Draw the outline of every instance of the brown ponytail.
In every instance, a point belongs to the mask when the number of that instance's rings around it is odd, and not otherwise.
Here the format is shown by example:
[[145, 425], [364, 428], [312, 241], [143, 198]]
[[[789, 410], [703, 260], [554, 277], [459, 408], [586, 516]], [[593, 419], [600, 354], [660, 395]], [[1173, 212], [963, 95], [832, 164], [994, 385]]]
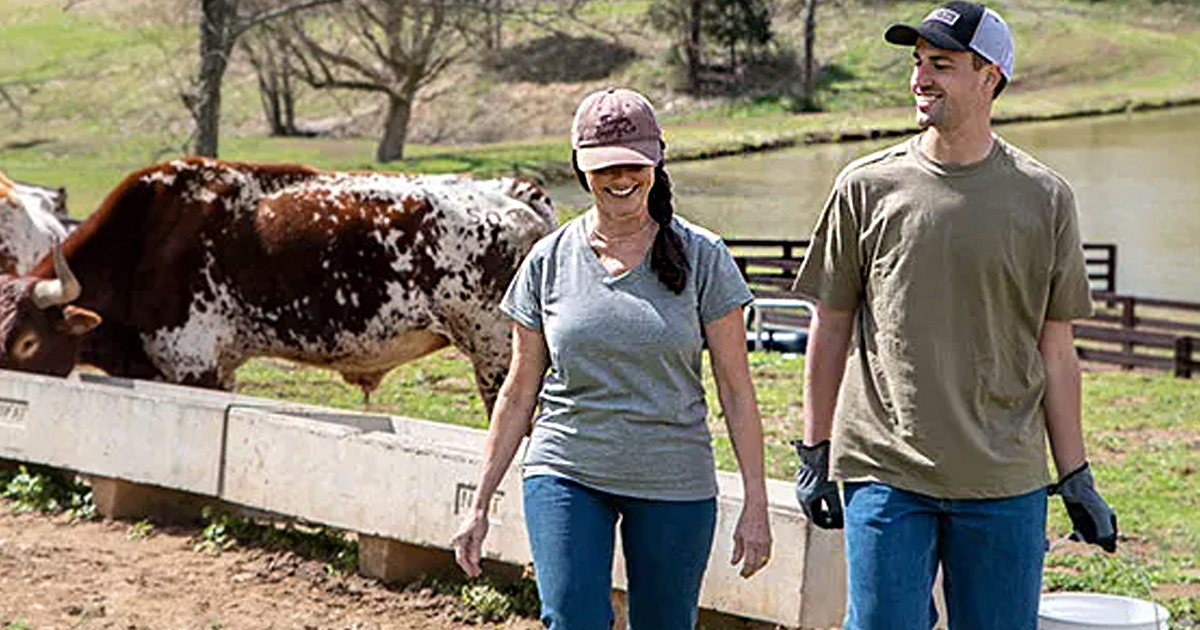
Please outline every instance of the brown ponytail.
[[[682, 293], [686, 285], [688, 270], [688, 265], [682, 239], [671, 227], [673, 216], [673, 200], [672, 185], [663, 163], [659, 162], [655, 168], [653, 185], [648, 195], [648, 207], [650, 216], [660, 227], [651, 248], [650, 265], [660, 282], [677, 295]], [[574, 172], [583, 189], [590, 192], [585, 173], [579, 168], [573, 150], [571, 161]]]

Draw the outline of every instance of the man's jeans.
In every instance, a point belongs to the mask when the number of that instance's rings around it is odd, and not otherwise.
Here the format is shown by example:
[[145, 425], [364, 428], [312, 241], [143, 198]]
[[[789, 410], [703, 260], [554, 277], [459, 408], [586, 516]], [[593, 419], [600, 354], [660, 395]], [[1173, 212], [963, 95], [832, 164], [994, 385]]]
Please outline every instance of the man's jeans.
[[524, 509], [541, 602], [542, 623], [551, 630], [609, 630], [612, 623], [611, 580], [615, 530], [619, 517], [627, 575], [629, 627], [635, 630], [694, 630], [700, 586], [709, 557], [716, 520], [716, 499], [680, 502], [635, 499], [606, 493], [552, 475], [528, 477], [524, 482]]
[[937, 622], [932, 592], [937, 566], [941, 563], [950, 630], [1036, 630], [1045, 544], [1047, 493], [1045, 488], [1011, 498], [980, 500], [937, 499], [875, 483], [845, 483], [845, 542], [848, 567], [849, 596], [845, 630], [929, 630]]

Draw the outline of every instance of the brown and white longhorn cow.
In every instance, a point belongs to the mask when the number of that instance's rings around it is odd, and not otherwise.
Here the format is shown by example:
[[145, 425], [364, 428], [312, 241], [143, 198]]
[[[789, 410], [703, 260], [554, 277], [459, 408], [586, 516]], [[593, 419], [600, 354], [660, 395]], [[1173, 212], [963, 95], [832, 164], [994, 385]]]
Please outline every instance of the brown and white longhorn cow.
[[391, 368], [453, 343], [472, 360], [480, 393], [490, 411], [511, 353], [509, 325], [497, 308], [504, 291], [528, 249], [557, 225], [548, 197], [535, 184], [508, 179], [480, 181], [451, 176], [413, 177], [367, 173], [322, 172], [302, 166], [249, 164], [187, 158], [154, 166], [128, 176], [63, 244], [64, 262], [47, 255], [29, 276], [0, 278], [0, 367], [65, 376], [79, 359], [113, 375], [211, 387], [231, 387], [235, 369], [252, 356], [274, 356], [335, 370], [369, 394]]
[[37, 262], [48, 253], [54, 244], [63, 240], [69, 231], [64, 223], [70, 221], [66, 211], [66, 191], [14, 181], [0, 171], [0, 273], [17, 274], [28, 273]]

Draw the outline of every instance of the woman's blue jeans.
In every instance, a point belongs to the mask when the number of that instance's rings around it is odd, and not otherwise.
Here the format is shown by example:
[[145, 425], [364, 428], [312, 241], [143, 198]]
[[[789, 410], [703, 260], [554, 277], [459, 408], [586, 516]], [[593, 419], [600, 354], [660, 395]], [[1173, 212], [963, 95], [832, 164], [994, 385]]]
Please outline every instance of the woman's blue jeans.
[[875, 483], [845, 483], [845, 544], [847, 557], [849, 591], [845, 630], [929, 630], [937, 622], [932, 590], [939, 562], [943, 569], [943, 585], [950, 630], [1032, 630], [1036, 628], [1045, 546], [1047, 493], [1045, 488], [1011, 498], [979, 500], [939, 499]]
[[595, 490], [562, 478], [542, 474], [524, 480], [524, 510], [541, 602], [542, 624], [551, 630], [610, 630], [614, 619], [611, 604], [611, 578], [616, 526], [619, 521], [627, 574], [629, 628], [633, 630], [693, 630], [696, 624], [699, 592], [710, 553], [716, 518], [716, 500], [686, 501], [656, 501], [625, 497]]

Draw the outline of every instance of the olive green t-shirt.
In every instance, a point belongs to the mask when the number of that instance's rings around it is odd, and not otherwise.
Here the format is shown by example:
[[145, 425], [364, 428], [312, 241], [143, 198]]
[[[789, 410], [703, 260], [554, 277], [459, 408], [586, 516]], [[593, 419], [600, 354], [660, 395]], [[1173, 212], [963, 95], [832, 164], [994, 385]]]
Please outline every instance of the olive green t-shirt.
[[831, 466], [834, 479], [878, 482], [940, 498], [994, 498], [1018, 495], [1048, 484], [1043, 398], [1046, 378], [1037, 342], [1045, 320], [1083, 319], [1091, 315], [1090, 292], [1072, 190], [1055, 172], [998, 138], [986, 160], [963, 167], [934, 163], [919, 150], [918, 137], [851, 163], [836, 179], [793, 289], [834, 309], [856, 310], [854, 337], [835, 415]]

